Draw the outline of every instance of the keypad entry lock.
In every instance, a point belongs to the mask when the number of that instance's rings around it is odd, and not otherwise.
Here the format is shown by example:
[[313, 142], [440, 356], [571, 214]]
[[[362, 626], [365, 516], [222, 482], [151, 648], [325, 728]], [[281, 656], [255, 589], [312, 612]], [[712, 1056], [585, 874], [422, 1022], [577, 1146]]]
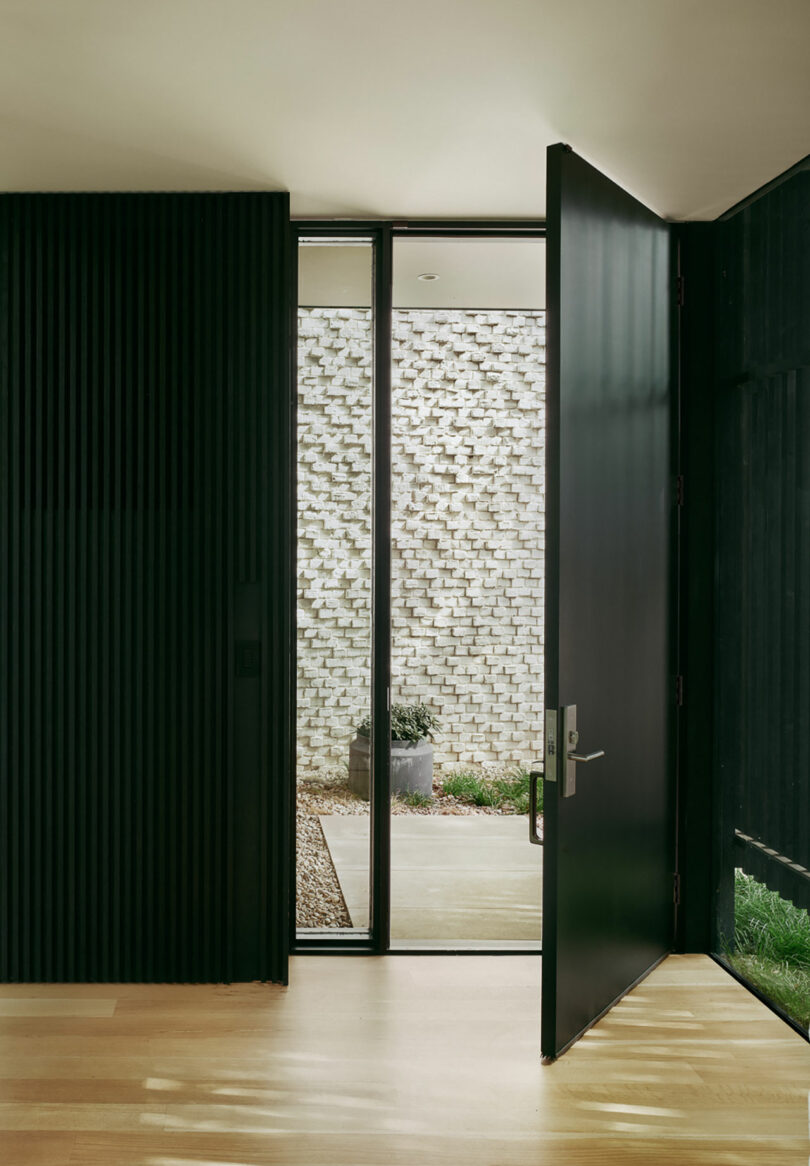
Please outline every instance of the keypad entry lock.
[[577, 705], [564, 706], [560, 737], [561, 747], [559, 751], [564, 755], [560, 765], [561, 796], [565, 798], [573, 796], [576, 791], [576, 769], [577, 763], [585, 763], [593, 761], [604, 756], [606, 751], [601, 750], [586, 754], [579, 753], [577, 749], [579, 738], [577, 727]]

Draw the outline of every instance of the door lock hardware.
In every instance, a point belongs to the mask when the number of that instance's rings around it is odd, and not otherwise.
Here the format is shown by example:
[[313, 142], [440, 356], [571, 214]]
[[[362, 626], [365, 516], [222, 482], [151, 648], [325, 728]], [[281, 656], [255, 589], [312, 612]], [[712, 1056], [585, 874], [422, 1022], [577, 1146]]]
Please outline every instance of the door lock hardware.
[[564, 706], [563, 713], [563, 731], [568, 747], [565, 762], [562, 772], [561, 791], [561, 797], [572, 797], [576, 791], [576, 764], [590, 762], [604, 756], [606, 751], [600, 750], [586, 754], [575, 751], [579, 741], [579, 734], [577, 730], [577, 705]]
[[557, 730], [558, 720], [558, 714], [556, 709], [547, 709], [545, 716], [545, 737], [544, 741], [545, 755], [544, 778], [548, 781], [557, 781], [557, 748], [558, 734]]

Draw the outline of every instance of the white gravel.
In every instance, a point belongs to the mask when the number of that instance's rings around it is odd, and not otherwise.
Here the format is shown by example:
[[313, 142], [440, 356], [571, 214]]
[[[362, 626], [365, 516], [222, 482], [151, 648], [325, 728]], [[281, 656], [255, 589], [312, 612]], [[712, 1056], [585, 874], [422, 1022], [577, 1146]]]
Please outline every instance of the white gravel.
[[299, 811], [297, 818], [297, 875], [296, 926], [303, 928], [351, 927], [351, 921], [318, 817], [314, 814]]

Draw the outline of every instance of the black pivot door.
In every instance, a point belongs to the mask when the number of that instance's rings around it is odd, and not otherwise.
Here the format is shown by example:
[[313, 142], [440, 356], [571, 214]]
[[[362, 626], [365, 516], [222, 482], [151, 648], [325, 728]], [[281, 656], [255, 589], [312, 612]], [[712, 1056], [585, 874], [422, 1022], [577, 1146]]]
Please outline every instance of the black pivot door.
[[670, 950], [673, 920], [673, 818], [668, 732], [672, 685], [669, 666], [670, 531], [673, 496], [670, 465], [671, 293], [670, 235], [667, 224], [563, 145], [548, 152], [548, 416], [546, 675], [547, 739], [545, 806], [542, 1052], [553, 1059]]

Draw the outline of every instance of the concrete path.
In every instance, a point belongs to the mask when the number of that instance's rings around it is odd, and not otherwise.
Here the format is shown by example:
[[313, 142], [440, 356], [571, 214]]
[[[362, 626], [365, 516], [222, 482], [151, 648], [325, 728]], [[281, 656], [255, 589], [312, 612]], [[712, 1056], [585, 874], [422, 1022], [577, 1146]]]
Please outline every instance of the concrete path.
[[[522, 947], [541, 941], [541, 881], [542, 849], [529, 844], [527, 819], [521, 816], [471, 815], [397, 815], [391, 817], [392, 942], [407, 941], [407, 946], [432, 946], [450, 942], [462, 947], [494, 942]], [[369, 820], [366, 816], [322, 815], [320, 820], [354, 928], [368, 927]]]

